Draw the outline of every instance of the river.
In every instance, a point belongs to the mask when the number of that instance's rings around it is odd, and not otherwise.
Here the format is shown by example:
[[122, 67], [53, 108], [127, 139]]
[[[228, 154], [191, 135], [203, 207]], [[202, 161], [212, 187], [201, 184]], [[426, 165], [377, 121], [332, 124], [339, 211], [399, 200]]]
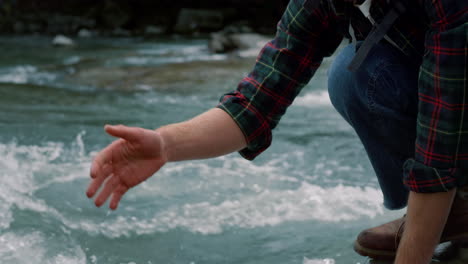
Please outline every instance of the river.
[[80, 39], [74, 47], [57, 48], [50, 45], [51, 38], [28, 36], [0, 38], [0, 212], [0, 263], [103, 263], [148, 264], [152, 263], [209, 264], [221, 263], [252, 264], [296, 263], [303, 264], [366, 263], [370, 260], [353, 253], [352, 244], [359, 231], [403, 215], [403, 211], [391, 212], [384, 209], [378, 184], [364, 150], [352, 129], [333, 109], [326, 91], [327, 69], [331, 59], [326, 59], [314, 78], [303, 90], [275, 130], [273, 145], [253, 162], [242, 159], [237, 153], [209, 160], [170, 163], [148, 181], [127, 193], [117, 211], [113, 212], [106, 207], [98, 209], [85, 195], [91, 162], [94, 155], [114, 139], [103, 132], [103, 124], [121, 124], [151, 128], [184, 120], [215, 106], [222, 94], [235, 88], [239, 80], [252, 68], [255, 57], [243, 58], [209, 54], [206, 39], [163, 38], [159, 39]]

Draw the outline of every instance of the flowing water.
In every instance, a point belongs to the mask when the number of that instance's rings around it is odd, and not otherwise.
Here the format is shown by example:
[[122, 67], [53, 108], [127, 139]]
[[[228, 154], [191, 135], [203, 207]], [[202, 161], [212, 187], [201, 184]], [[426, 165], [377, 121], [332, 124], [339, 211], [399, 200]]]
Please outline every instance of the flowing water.
[[236, 154], [209, 160], [170, 163], [145, 183], [127, 193], [117, 211], [112, 212], [106, 207], [98, 208], [84, 195], [89, 179], [89, 168], [94, 155], [113, 140], [102, 131], [105, 123], [155, 128], [170, 123], [185, 120], [216, 105], [221, 94], [235, 88], [238, 82], [252, 67], [255, 58], [243, 58], [209, 54], [205, 39], [96, 39], [80, 40], [74, 47], [54, 48], [47, 37], [2, 37], [0, 41], [0, 210], [0, 263], [135, 263], [139, 264], [160, 263], [207, 264], [222, 263], [255, 264], [298, 263], [302, 264], [367, 263], [368, 259], [358, 256], [352, 249], [352, 243], [360, 230], [399, 216], [403, 213], [384, 210], [378, 185], [364, 150], [352, 129], [333, 109], [326, 91], [326, 75], [331, 59], [326, 59], [314, 78], [298, 97], [274, 132], [274, 142], [268, 150], [251, 163]]

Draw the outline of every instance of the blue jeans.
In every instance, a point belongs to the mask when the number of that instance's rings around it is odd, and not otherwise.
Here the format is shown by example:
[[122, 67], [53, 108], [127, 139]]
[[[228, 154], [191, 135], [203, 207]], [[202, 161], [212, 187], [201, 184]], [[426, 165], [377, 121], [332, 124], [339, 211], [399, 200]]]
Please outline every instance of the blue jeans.
[[416, 123], [418, 99], [417, 92], [417, 83], [419, 66], [411, 61], [395, 48], [388, 44], [379, 44], [374, 47], [361, 66], [356, 72], [350, 72], [347, 67], [355, 53], [355, 44], [350, 44], [337, 56], [329, 71], [329, 79], [328, 83], [330, 99], [337, 110], [355, 130], [365, 148], [378, 179], [384, 198], [384, 206], [390, 209], [400, 209], [407, 205], [408, 191], [402, 181], [402, 165], [407, 158], [414, 157], [414, 147], [416, 132]]

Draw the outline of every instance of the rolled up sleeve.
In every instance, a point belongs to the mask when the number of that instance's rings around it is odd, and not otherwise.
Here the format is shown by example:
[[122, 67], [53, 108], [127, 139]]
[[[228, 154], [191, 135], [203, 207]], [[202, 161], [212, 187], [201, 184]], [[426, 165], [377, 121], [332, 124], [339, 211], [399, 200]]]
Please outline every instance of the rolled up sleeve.
[[335, 26], [334, 15], [328, 1], [318, 0], [291, 0], [278, 25], [276, 37], [264, 46], [257, 58], [253, 71], [240, 82], [236, 90], [228, 93], [221, 98], [218, 107], [227, 112], [239, 126], [245, 136], [248, 146], [244, 149], [239, 153], [247, 159], [252, 160], [270, 146], [272, 138], [272, 131], [300, 91], [309, 81], [325, 56], [331, 55], [343, 38], [336, 30], [329, 30]]
[[419, 109], [417, 121], [417, 136], [415, 146], [415, 157], [406, 161], [404, 165], [404, 183], [411, 191], [423, 193], [443, 192], [459, 186], [466, 185], [468, 180], [468, 97], [466, 83], [467, 41], [468, 43], [467, 16], [468, 5], [467, 1], [445, 0], [437, 0], [435, 1], [426, 1], [426, 11], [431, 22], [430, 28], [426, 34], [425, 45], [425, 52], [419, 75]]

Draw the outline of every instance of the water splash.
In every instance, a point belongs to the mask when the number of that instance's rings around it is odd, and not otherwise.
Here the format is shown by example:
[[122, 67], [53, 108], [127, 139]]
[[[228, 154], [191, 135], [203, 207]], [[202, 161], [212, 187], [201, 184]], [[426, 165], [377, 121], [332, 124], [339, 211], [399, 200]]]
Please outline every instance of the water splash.
[[31, 83], [40, 84], [49, 83], [55, 80], [57, 76], [54, 74], [47, 72], [43, 72], [39, 71], [36, 67], [29, 65], [21, 65], [8, 68], [4, 68], [0, 70], [0, 82], [7, 83], [22, 84]]
[[226, 200], [219, 204], [213, 204], [208, 202], [194, 203], [188, 203], [181, 206], [175, 206], [154, 214], [150, 217], [120, 216], [104, 221], [94, 221], [83, 219], [78, 221], [62, 217], [61, 221], [69, 228], [84, 231], [94, 236], [99, 234], [114, 238], [123, 236], [128, 237], [134, 234], [142, 235], [168, 231], [179, 228], [183, 228], [191, 232], [205, 234], [218, 234], [231, 227], [252, 229], [258, 227], [273, 226], [292, 221], [311, 221], [334, 222], [356, 220], [363, 217], [374, 217], [384, 212], [381, 203], [381, 195], [378, 190], [371, 188], [362, 189], [357, 187], [338, 186], [334, 188], [322, 188], [317, 186], [304, 183], [299, 189], [283, 191], [264, 191], [257, 195], [251, 195], [238, 200]]
[[82, 249], [78, 246], [72, 246], [66, 249], [62, 250], [62, 253], [54, 254], [51, 249], [60, 248], [60, 242], [55, 241], [55, 242], [48, 238], [42, 233], [38, 231], [22, 235], [9, 232], [0, 235], [0, 256], [0, 261], [3, 263], [28, 264], [34, 262], [34, 263], [57, 264], [86, 264], [86, 256]]
[[304, 256], [303, 264], [335, 264], [335, 260], [333, 259], [309, 259], [305, 257]]
[[41, 145], [19, 145], [15, 142], [4, 144], [0, 144], [0, 184], [4, 187], [0, 195], [0, 227], [7, 229], [13, 220], [11, 210], [13, 205], [20, 209], [55, 214], [59, 214], [48, 206], [46, 202], [34, 196], [35, 192], [52, 184], [72, 181], [84, 177], [82, 171], [90, 167], [90, 157], [85, 154], [85, 149], [82, 137], [86, 133], [80, 132], [68, 150], [63, 143], [48, 142]]
[[332, 105], [327, 91], [317, 91], [313, 92], [310, 92], [296, 98], [294, 102], [295, 107], [296, 106], [310, 107], [325, 106], [330, 106]]
[[[70, 230], [83, 231], [91, 235], [102, 235], [113, 238], [138, 234], [150, 234], [182, 228], [194, 233], [209, 234], [219, 234], [230, 228], [253, 228], [279, 225], [287, 222], [300, 221], [315, 221], [328, 222], [351, 221], [366, 217], [372, 218], [383, 213], [381, 192], [377, 188], [339, 185], [332, 187], [324, 187], [291, 177], [291, 168], [288, 164], [287, 157], [280, 155], [263, 164], [251, 163], [240, 158], [224, 157], [207, 162], [196, 162], [174, 163], [159, 174], [158, 179], [135, 189], [132, 198], [137, 201], [128, 205], [129, 210], [143, 202], [154, 200], [164, 195], [168, 198], [183, 193], [185, 188], [185, 203], [169, 203], [160, 208], [149, 207], [145, 214], [140, 216], [120, 214], [112, 214], [105, 217], [81, 217], [57, 210], [35, 196], [35, 192], [57, 183], [67, 183], [87, 176], [92, 154], [86, 153], [83, 140], [84, 132], [80, 132], [69, 148], [65, 144], [49, 142], [38, 146], [22, 146], [15, 143], [0, 144], [0, 184], [6, 188], [0, 193], [1, 214], [0, 225], [7, 229], [12, 221], [11, 209], [13, 205], [22, 210], [28, 210], [47, 215], [57, 220]], [[211, 200], [208, 195], [203, 202], [187, 202], [198, 193], [222, 193]], [[294, 184], [286, 188], [281, 187], [285, 183]], [[291, 152], [283, 154], [291, 157]], [[180, 184], [181, 179], [185, 184]]]

